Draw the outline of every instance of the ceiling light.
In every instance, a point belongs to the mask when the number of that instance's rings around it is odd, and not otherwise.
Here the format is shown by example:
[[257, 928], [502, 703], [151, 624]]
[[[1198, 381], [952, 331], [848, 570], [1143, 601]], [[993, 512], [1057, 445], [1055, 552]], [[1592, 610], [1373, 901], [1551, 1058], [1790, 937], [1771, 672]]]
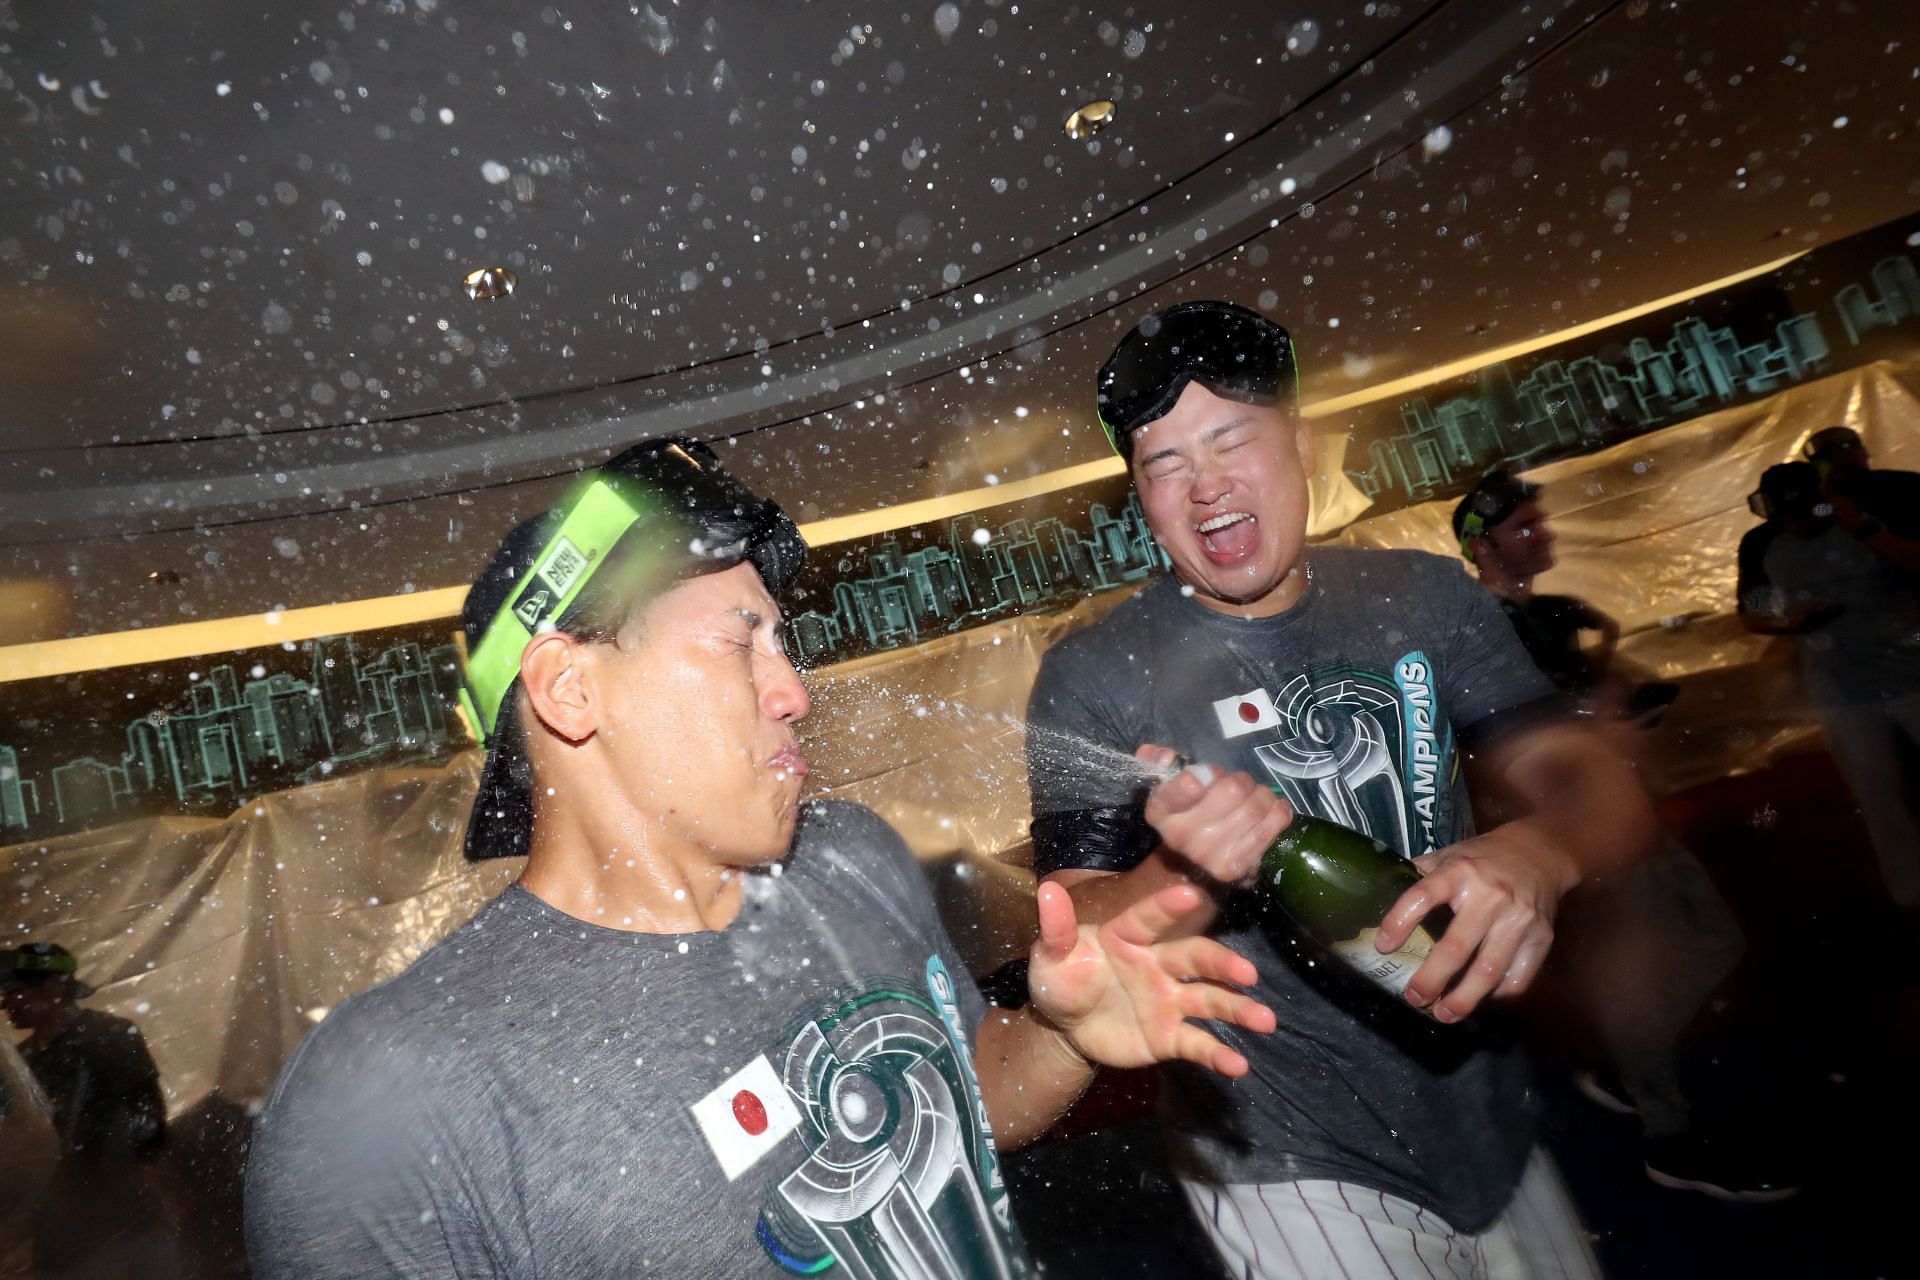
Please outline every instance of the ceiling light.
[[507, 267], [489, 266], [475, 269], [464, 277], [464, 287], [469, 297], [477, 301], [489, 301], [504, 298], [512, 294], [517, 286], [517, 275]]
[[1113, 120], [1116, 108], [1112, 101], [1100, 100], [1085, 104], [1067, 116], [1064, 127], [1068, 136], [1076, 140], [1085, 140], [1106, 128]]

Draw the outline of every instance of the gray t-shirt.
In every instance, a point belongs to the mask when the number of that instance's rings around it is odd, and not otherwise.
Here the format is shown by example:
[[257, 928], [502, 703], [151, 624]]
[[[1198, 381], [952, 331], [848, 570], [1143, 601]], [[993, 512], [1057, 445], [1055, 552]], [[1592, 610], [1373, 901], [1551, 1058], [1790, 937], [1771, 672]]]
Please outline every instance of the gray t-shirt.
[[896, 834], [867, 809], [823, 803], [805, 813], [793, 854], [776, 870], [749, 875], [742, 914], [725, 931], [657, 936], [602, 928], [561, 913], [515, 885], [393, 981], [346, 1002], [303, 1043], [283, 1073], [254, 1140], [246, 1203], [249, 1253], [260, 1280], [331, 1280], [338, 1277], [735, 1277], [801, 1274], [1019, 1277], [1028, 1274], [971, 1063], [971, 1039], [986, 1009], [946, 936], [919, 868]]
[[1780, 533], [1767, 545], [1762, 563], [1774, 596], [1764, 604], [1786, 615], [1808, 604], [1839, 604], [1842, 612], [1822, 626], [1795, 637], [1808, 693], [1823, 706], [1873, 705], [1889, 698], [1920, 694], [1920, 599], [1914, 578], [1890, 567], [1848, 531], [1834, 525], [1811, 539]]
[[[1070, 867], [1117, 871], [1134, 866], [1156, 843], [1135, 799], [1116, 799], [1114, 782], [1073, 745], [1076, 738], [1128, 752], [1148, 741], [1173, 747], [1193, 759], [1247, 771], [1304, 811], [1360, 828], [1409, 856], [1441, 848], [1471, 834], [1471, 816], [1459, 769], [1458, 734], [1541, 713], [1553, 693], [1494, 601], [1453, 562], [1426, 553], [1325, 548], [1311, 552], [1312, 575], [1301, 601], [1280, 616], [1254, 620], [1225, 617], [1184, 596], [1174, 579], [1163, 579], [1046, 654], [1029, 707], [1036, 868], [1043, 873]], [[1237, 1082], [1183, 1066], [1169, 1068], [1165, 1115], [1176, 1156], [1191, 1173], [1226, 1184], [1334, 1178], [1399, 1195], [1437, 1213], [1458, 1230], [1479, 1230], [1503, 1208], [1533, 1143], [1528, 1071], [1499, 1012], [1489, 1008], [1451, 1029], [1397, 1007], [1304, 939], [1268, 940], [1243, 893], [1233, 898], [1213, 934], [1254, 962], [1262, 975], [1256, 995], [1275, 1009], [1280, 1027], [1269, 1037], [1221, 1027], [1222, 1038], [1248, 1056], [1252, 1074]]]

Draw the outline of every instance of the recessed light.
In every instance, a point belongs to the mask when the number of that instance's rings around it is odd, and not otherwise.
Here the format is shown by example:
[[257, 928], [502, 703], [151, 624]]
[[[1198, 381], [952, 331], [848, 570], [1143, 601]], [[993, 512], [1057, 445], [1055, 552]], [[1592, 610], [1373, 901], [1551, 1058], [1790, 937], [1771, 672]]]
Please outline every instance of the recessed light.
[[1116, 110], [1115, 103], [1107, 100], [1097, 100], [1086, 104], [1071, 113], [1065, 121], [1064, 128], [1068, 136], [1076, 140], [1084, 140], [1105, 129], [1113, 120]]
[[487, 266], [470, 271], [464, 278], [463, 285], [469, 297], [478, 301], [489, 301], [504, 298], [512, 294], [517, 286], [517, 275], [509, 268], [498, 266]]

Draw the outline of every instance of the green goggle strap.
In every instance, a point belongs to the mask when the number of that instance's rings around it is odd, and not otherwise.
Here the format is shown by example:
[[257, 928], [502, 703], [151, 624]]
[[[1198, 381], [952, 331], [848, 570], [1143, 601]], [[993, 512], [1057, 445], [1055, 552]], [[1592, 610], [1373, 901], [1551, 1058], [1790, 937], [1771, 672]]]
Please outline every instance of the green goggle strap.
[[1469, 544], [1472, 539], [1478, 536], [1485, 530], [1485, 518], [1478, 512], [1470, 511], [1463, 521], [1459, 541], [1461, 553], [1469, 563], [1475, 563], [1475, 554]]
[[14, 972], [77, 974], [77, 958], [71, 955], [42, 955], [25, 952], [15, 952], [12, 967]]
[[626, 532], [649, 511], [643, 500], [610, 484], [604, 477], [594, 477], [579, 491], [559, 529], [542, 548], [533, 566], [488, 626], [480, 642], [466, 658], [459, 708], [471, 735], [483, 745], [491, 739], [506, 692], [518, 676], [521, 656], [533, 636], [550, 627], [575, 599]]

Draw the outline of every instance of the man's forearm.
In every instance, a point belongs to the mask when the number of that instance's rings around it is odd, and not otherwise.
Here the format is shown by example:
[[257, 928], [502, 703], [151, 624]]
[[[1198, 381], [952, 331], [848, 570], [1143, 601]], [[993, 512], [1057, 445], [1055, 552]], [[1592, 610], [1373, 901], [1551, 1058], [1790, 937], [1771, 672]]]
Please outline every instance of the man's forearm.
[[1158, 843], [1146, 858], [1128, 871], [1119, 873], [1074, 869], [1057, 872], [1046, 878], [1066, 888], [1073, 897], [1077, 917], [1084, 923], [1104, 924], [1138, 902], [1172, 885], [1190, 883], [1198, 885], [1209, 897], [1170, 937], [1203, 933], [1218, 915], [1221, 892], [1219, 886], [1183, 856]]
[[1569, 728], [1553, 730], [1505, 763], [1504, 777], [1527, 811], [1514, 822], [1531, 828], [1549, 843], [1570, 857], [1568, 890], [1578, 882], [1619, 868], [1650, 852], [1659, 838], [1659, 822], [1643, 786], [1628, 761], [1589, 732]]
[[990, 1009], [976, 1035], [975, 1066], [998, 1149], [1020, 1148], [1045, 1133], [1071, 1108], [1091, 1082], [1097, 1069], [1061, 1033], [1030, 1005], [1020, 1011]]

